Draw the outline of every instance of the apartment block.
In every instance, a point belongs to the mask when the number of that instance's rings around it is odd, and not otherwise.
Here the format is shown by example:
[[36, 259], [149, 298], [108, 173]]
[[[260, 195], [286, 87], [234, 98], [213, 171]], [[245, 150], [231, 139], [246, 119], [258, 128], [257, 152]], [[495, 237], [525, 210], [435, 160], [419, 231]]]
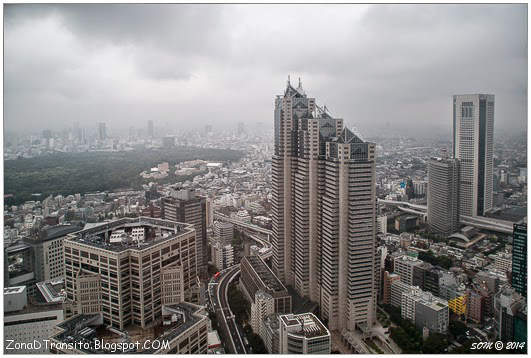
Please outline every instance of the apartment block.
[[444, 334], [447, 332], [449, 323], [449, 310], [447, 301], [439, 298], [428, 292], [424, 292], [417, 287], [411, 287], [411, 288], [402, 293], [401, 310], [402, 318], [411, 320], [417, 328], [422, 329], [427, 328], [431, 332], [441, 333]]
[[255, 293], [255, 297], [254, 302], [251, 303], [251, 326], [254, 332], [262, 337], [264, 334], [262, 331], [262, 321], [268, 316], [274, 313], [274, 298], [269, 294], [260, 290]]
[[399, 274], [401, 282], [409, 285], [413, 285], [414, 281], [414, 267], [422, 265], [423, 261], [411, 256], [403, 255], [395, 258], [394, 263], [394, 273]]

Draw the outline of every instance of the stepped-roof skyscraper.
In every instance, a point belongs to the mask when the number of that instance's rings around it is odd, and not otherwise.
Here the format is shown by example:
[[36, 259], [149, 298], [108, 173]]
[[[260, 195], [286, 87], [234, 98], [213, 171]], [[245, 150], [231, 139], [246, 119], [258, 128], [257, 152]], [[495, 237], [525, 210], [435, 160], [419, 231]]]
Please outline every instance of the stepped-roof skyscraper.
[[307, 96], [299, 81], [297, 89], [288, 82], [285, 92], [275, 99], [274, 125], [275, 149], [272, 160], [273, 220], [273, 270], [286, 285], [294, 287], [299, 294], [319, 304], [322, 318], [332, 330], [369, 330], [374, 321], [376, 303], [375, 276], [375, 241], [376, 219], [375, 190], [375, 144], [364, 141], [351, 131], [343, 126], [343, 119], [333, 117], [325, 107], [318, 107], [315, 99]]
[[453, 100], [453, 157], [459, 160], [460, 172], [459, 211], [460, 215], [475, 216], [482, 216], [492, 208], [493, 200], [493, 141], [494, 119], [494, 95], [484, 94], [472, 94], [468, 95], [454, 95]]

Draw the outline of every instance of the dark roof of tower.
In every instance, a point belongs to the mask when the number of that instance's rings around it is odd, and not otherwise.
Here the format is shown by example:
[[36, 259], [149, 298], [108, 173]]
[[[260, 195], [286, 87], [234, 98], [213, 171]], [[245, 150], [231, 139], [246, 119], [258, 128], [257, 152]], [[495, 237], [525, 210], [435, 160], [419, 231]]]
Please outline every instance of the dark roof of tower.
[[342, 131], [339, 137], [338, 136], [336, 142], [338, 143], [342, 143], [346, 144], [351, 143], [363, 143], [363, 140], [362, 140], [351, 131], [349, 129], [345, 127]]
[[306, 97], [306, 95], [302, 89], [301, 87], [297, 88], [293, 87], [288, 81], [288, 84], [284, 95], [297, 98]]
[[325, 105], [323, 108], [319, 107], [316, 103], [315, 108], [315, 117], [318, 118], [330, 118], [331, 120], [332, 116], [328, 113], [328, 110]]

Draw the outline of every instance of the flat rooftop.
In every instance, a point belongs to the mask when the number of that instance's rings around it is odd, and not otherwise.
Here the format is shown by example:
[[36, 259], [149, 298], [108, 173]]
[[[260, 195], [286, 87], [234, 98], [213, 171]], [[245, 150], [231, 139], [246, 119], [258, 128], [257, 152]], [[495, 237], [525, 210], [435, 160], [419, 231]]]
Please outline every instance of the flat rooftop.
[[26, 287], [24, 286], [11, 286], [13, 287], [8, 287], [4, 288], [4, 295], [15, 294], [19, 294], [23, 293]]
[[52, 338], [63, 343], [74, 343], [79, 342], [76, 348], [86, 353], [93, 354], [104, 354], [113, 352], [105, 348], [97, 349], [95, 341], [102, 341], [106, 344], [121, 343], [132, 343], [141, 342], [134, 349], [126, 352], [119, 351], [114, 353], [141, 353], [148, 354], [157, 353], [157, 349], [151, 347], [147, 349], [143, 349], [144, 343], [156, 341], [170, 341], [182, 334], [205, 317], [207, 317], [198, 312], [204, 308], [190, 303], [183, 302], [175, 305], [163, 306], [167, 313], [176, 313], [181, 315], [180, 319], [166, 326], [161, 322], [154, 326], [144, 329], [138, 326], [131, 325], [122, 330], [106, 327], [103, 323], [101, 314], [78, 314], [56, 326], [64, 331], [52, 336]]
[[63, 311], [63, 306], [62, 302], [43, 303], [29, 298], [28, 302], [24, 308], [18, 311], [4, 312], [4, 317], [16, 316], [18, 315], [36, 313], [54, 311]]
[[[183, 234], [195, 231], [193, 225], [166, 220], [158, 219], [147, 217], [139, 217], [137, 218], [124, 218], [109, 222], [100, 223], [96, 225], [68, 235], [67, 241], [80, 243], [98, 248], [116, 252], [120, 252], [131, 249], [134, 250], [142, 250], [170, 239]], [[118, 242], [110, 242], [109, 238], [114, 231], [123, 230], [130, 233], [132, 229], [139, 227], [146, 229], [156, 229], [150, 231], [152, 235], [146, 235], [143, 240], [137, 241], [131, 238]]]
[[50, 303], [55, 303], [60, 302], [62, 303], [65, 299], [65, 295], [62, 294], [64, 289], [64, 280], [61, 278], [59, 279], [50, 280], [36, 283], [37, 288], [42, 296], [45, 302]]
[[282, 283], [274, 274], [271, 270], [267, 265], [259, 256], [252, 255], [250, 256], [246, 256], [245, 258], [264, 284], [268, 289], [274, 292], [280, 292], [284, 291], [288, 293], [287, 289]]
[[28, 243], [44, 242], [59, 238], [71, 233], [81, 230], [82, 228], [78, 226], [72, 225], [56, 225], [54, 226], [48, 226], [43, 228], [39, 234], [35, 237], [30, 237], [23, 239]]
[[304, 313], [295, 315], [293, 314], [284, 315], [280, 316], [280, 320], [282, 320], [284, 325], [288, 327], [295, 327], [295, 330], [290, 330], [290, 334], [294, 334], [302, 336], [306, 338], [311, 338], [323, 336], [330, 335], [328, 330], [314, 314], [310, 313]]

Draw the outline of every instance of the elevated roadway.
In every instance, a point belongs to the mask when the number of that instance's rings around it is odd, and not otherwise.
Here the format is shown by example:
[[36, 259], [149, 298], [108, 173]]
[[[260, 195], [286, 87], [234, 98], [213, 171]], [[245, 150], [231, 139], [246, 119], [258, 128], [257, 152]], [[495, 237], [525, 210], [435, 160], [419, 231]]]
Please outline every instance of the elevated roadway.
[[[230, 308], [228, 300], [228, 288], [231, 282], [235, 280], [240, 273], [240, 265], [238, 264], [221, 271], [220, 275], [217, 279], [211, 278], [208, 291], [211, 304], [220, 324], [220, 332], [227, 344], [228, 351], [233, 354], [247, 354], [248, 350], [242, 338], [242, 334], [236, 321], [233, 313]], [[269, 248], [269, 250], [259, 256], [264, 260], [270, 258], [272, 254], [271, 245], [268, 240], [263, 239], [258, 235], [262, 234], [269, 235], [270, 231], [255, 225], [249, 224], [242, 227], [251, 232], [246, 234], [249, 238], [255, 241], [263, 248]], [[228, 218], [223, 215], [222, 218]]]
[[[466, 216], [462, 215], [460, 218], [460, 223], [478, 228], [506, 234], [513, 234], [513, 222], [491, 218], [476, 216]], [[401, 211], [421, 216], [424, 218], [427, 217], [427, 206], [423, 205], [415, 204], [403, 201], [396, 201], [392, 200], [378, 199], [378, 203], [386, 205], [395, 206]]]
[[231, 218], [223, 214], [216, 212], [214, 214], [214, 219], [222, 221], [231, 223], [240, 228], [247, 229], [264, 234], [269, 236], [272, 235], [272, 231], [261, 227], [260, 226], [249, 223], [237, 219]]

